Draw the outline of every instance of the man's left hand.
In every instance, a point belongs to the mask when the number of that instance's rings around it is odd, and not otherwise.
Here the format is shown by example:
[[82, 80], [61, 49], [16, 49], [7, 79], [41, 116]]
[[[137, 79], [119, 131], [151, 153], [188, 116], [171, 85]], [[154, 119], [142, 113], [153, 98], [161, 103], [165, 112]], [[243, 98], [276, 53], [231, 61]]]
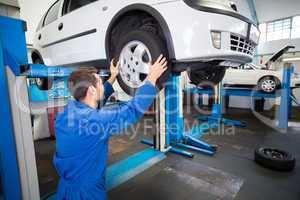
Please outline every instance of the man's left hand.
[[115, 66], [114, 61], [114, 59], [112, 59], [110, 67], [110, 71], [111, 75], [109, 79], [108, 80], [109, 83], [112, 84], [115, 82], [116, 78], [119, 73], [119, 67], [120, 65], [119, 60]]

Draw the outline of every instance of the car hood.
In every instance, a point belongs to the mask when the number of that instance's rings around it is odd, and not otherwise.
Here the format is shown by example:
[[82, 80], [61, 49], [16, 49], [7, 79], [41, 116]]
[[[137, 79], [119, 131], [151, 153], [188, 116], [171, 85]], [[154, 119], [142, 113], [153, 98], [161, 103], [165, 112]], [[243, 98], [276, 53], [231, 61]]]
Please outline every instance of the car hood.
[[296, 46], [287, 45], [285, 46], [275, 53], [267, 60], [265, 64], [266, 66], [270, 66], [271, 63], [276, 61], [284, 54], [290, 49], [296, 48], [294, 47]]
[[282, 70], [273, 70], [263, 69], [259, 69], [256, 71], [263, 73], [279, 74], [283, 73], [282, 72]]

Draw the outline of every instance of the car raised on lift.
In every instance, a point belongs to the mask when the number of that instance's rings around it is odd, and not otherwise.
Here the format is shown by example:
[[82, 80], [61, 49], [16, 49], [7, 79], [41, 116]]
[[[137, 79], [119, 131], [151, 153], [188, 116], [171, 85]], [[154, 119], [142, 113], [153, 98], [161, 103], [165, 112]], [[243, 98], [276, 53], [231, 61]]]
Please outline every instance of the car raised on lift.
[[[119, 84], [126, 93], [131, 94], [142, 84], [149, 71], [148, 63], [155, 59], [162, 53], [168, 58], [170, 66], [159, 80], [158, 86], [161, 87], [168, 77], [169, 72], [180, 72], [188, 69], [194, 74], [201, 74], [204, 80], [208, 80], [218, 83], [223, 77], [226, 70], [222, 62], [245, 63], [251, 62], [259, 37], [259, 31], [256, 24], [252, 21], [249, 7], [246, 0], [234, 2], [227, 0], [204, 0], [124, 0], [120, 1], [114, 0], [58, 0], [49, 9], [42, 18], [37, 28], [34, 40], [34, 49], [31, 56], [33, 63], [43, 63], [49, 66], [65, 65], [78, 66], [93, 66], [99, 68], [106, 68], [112, 58], [120, 59], [120, 73], [118, 77]], [[50, 79], [38, 79], [37, 84], [40, 89], [48, 89], [51, 85]]]

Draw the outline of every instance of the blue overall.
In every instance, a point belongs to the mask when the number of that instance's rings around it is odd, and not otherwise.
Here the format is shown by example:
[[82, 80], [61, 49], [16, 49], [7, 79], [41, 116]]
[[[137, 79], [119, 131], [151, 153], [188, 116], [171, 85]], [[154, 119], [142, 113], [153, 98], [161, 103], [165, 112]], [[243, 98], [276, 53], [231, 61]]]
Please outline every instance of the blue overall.
[[[57, 195], [57, 200], [84, 200], [88, 199], [103, 200], [107, 200], [105, 184], [105, 173], [108, 156], [108, 143], [110, 136], [117, 134], [130, 125], [138, 121], [148, 109], [152, 103], [156, 95], [156, 88], [149, 82], [147, 82], [137, 90], [135, 97], [128, 102], [121, 105], [110, 106], [99, 109], [94, 109], [78, 101], [70, 100], [65, 110], [57, 116], [55, 125], [56, 131], [56, 153], [54, 157], [54, 164], [60, 177], [60, 181], [58, 186]], [[106, 99], [113, 93], [113, 87], [108, 83], [104, 84], [105, 93], [104, 93]]]

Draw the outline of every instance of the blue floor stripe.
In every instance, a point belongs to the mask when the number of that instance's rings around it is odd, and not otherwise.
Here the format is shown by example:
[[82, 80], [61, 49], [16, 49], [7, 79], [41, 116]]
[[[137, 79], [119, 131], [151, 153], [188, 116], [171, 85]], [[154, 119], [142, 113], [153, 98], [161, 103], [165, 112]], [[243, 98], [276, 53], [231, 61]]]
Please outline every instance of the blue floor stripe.
[[[110, 190], [125, 182], [144, 171], [159, 162], [165, 158], [167, 158], [165, 154], [155, 150], [153, 148], [149, 148], [135, 154], [110, 166], [108, 168], [106, 174], [106, 184], [107, 190]], [[45, 199], [50, 200], [55, 200], [55, 194]]]
[[117, 186], [123, 183], [142, 172], [148, 168], [149, 168], [160, 161], [166, 157], [162, 152], [156, 151], [151, 148], [145, 150], [131, 156], [126, 159], [114, 164], [107, 169], [107, 176], [106, 174], [107, 180], [106, 185], [108, 190], [112, 189]]

